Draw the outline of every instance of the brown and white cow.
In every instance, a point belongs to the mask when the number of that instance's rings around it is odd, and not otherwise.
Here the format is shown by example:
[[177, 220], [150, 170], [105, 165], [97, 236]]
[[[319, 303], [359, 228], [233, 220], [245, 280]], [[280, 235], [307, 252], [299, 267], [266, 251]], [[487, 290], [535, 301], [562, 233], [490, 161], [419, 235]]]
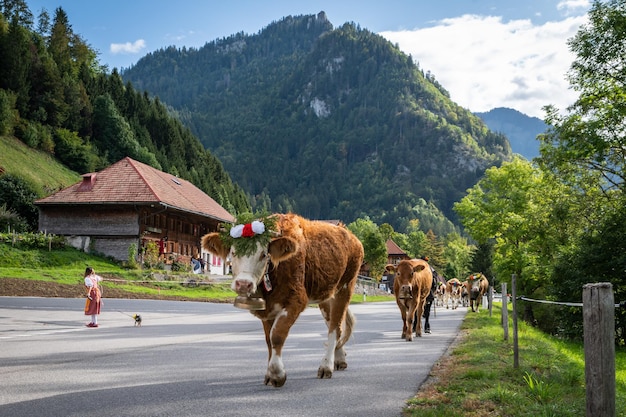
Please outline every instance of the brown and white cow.
[[433, 282], [433, 278], [431, 269], [429, 265], [425, 260], [419, 259], [413, 259], [409, 260], [402, 260], [396, 265], [387, 265], [385, 270], [395, 273], [394, 284], [393, 289], [397, 304], [400, 310], [403, 323], [403, 328], [401, 337], [409, 341], [413, 341], [413, 326], [414, 316], [416, 321], [415, 332], [416, 336], [422, 336], [422, 332], [421, 319], [423, 315], [426, 299], [430, 293]]
[[[251, 254], [238, 249], [238, 239], [255, 239], [249, 223], [243, 226], [244, 234], [232, 239], [222, 233], [210, 233], [202, 237], [202, 247], [208, 251], [224, 258], [231, 255], [233, 279], [232, 287], [240, 297], [261, 296], [265, 302], [265, 309], [250, 311], [262, 321], [268, 352], [268, 366], [263, 383], [276, 387], [282, 387], [287, 379], [282, 357], [282, 351], [290, 329], [309, 303], [317, 303], [328, 328], [326, 351], [318, 370], [317, 378], [331, 378], [334, 370], [343, 370], [347, 368], [344, 346], [351, 335], [355, 318], [348, 308], [350, 303], [364, 255], [362, 244], [347, 228], [322, 221], [311, 221], [294, 214], [276, 214], [269, 217], [273, 220], [272, 237], [257, 243]], [[234, 230], [242, 225], [231, 227], [231, 238]]]
[[[451, 304], [451, 308], [454, 310], [461, 305], [462, 301], [461, 296], [462, 298], [462, 285], [460, 281], [456, 278], [451, 278], [453, 279], [448, 280], [446, 284], [446, 292], [448, 296], [448, 300], [449, 300]], [[448, 304], [446, 302], [446, 308], [448, 308]]]
[[468, 281], [462, 281], [461, 284], [462, 284], [461, 293], [461, 302], [463, 307], [468, 307], [469, 305], [469, 296], [468, 285]]
[[435, 305], [438, 306], [443, 307], [446, 300], [446, 284], [442, 282], [438, 282], [437, 287], [435, 291]]
[[[468, 278], [466, 286], [469, 294], [469, 300], [471, 308], [473, 312], [478, 312], [479, 308], [482, 303], [483, 295], [487, 292], [489, 285], [487, 278], [481, 273], [471, 274]], [[474, 309], [474, 303], [477, 306]]]

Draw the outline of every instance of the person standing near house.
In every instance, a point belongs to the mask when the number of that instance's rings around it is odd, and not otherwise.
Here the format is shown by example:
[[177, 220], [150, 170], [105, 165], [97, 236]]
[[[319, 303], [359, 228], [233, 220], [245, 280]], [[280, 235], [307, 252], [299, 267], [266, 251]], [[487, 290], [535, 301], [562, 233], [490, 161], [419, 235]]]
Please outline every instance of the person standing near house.
[[84, 284], [86, 288], [87, 298], [84, 311], [86, 315], [91, 315], [91, 322], [87, 323], [86, 326], [94, 328], [98, 326], [97, 318], [100, 313], [102, 303], [101, 296], [101, 291], [99, 283], [103, 278], [97, 275], [92, 267], [87, 267], [84, 276]]
[[198, 256], [191, 258], [192, 271], [194, 274], [198, 274], [202, 273], [202, 266]]
[[168, 238], [169, 237], [165, 236], [158, 241], [159, 253], [159, 260], [161, 260], [161, 257], [164, 261], [165, 259], [165, 249]]

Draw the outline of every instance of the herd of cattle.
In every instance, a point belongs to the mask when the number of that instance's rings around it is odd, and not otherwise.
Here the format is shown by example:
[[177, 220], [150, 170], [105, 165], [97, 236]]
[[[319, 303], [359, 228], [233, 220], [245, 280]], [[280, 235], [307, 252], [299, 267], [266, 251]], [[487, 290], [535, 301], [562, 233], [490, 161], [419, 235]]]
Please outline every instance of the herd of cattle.
[[437, 306], [441, 306], [447, 308], [455, 309], [461, 306], [471, 308], [473, 312], [478, 311], [482, 301], [483, 295], [485, 295], [488, 289], [489, 283], [486, 277], [481, 273], [477, 273], [469, 276], [466, 280], [462, 282], [457, 278], [453, 278], [447, 281], [439, 275], [436, 286], [434, 290], [434, 301]]
[[[328, 328], [326, 348], [317, 373], [318, 378], [332, 378], [333, 371], [347, 369], [345, 344], [351, 336], [355, 319], [349, 307], [364, 255], [363, 247], [359, 239], [344, 226], [322, 221], [313, 221], [294, 214], [274, 214], [250, 223], [235, 225], [228, 231], [215, 232], [204, 235], [201, 240], [204, 249], [224, 259], [230, 256], [233, 276], [232, 288], [238, 295], [239, 304], [234, 304], [247, 309], [262, 321], [268, 352], [268, 363], [264, 384], [276, 387], [282, 387], [287, 379], [282, 357], [282, 350], [290, 329], [300, 315], [311, 302], [317, 304]], [[408, 341], [422, 334], [421, 317], [425, 318], [424, 332], [430, 332], [428, 317], [433, 296], [436, 303], [451, 303], [453, 309], [464, 303], [464, 292], [473, 311], [475, 302], [477, 311], [488, 285], [487, 279], [481, 274], [472, 275], [465, 284], [452, 280], [446, 282], [438, 276], [425, 260], [413, 258], [387, 267], [395, 273], [394, 291], [403, 321], [402, 337]], [[271, 225], [271, 230], [266, 230], [265, 224]]]

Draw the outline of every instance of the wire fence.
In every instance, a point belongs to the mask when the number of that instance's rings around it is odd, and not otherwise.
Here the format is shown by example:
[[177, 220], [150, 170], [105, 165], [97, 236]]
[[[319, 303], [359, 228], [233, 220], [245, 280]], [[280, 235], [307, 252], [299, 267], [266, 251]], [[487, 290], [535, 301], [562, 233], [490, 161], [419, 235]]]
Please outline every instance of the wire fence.
[[[583, 307], [583, 302], [578, 303], [572, 302], [564, 302], [545, 300], [532, 299], [524, 296], [518, 296], [517, 299], [525, 301], [540, 303], [566, 306], [575, 307]], [[626, 301], [622, 301], [622, 302], [614, 304], [614, 308], [626, 308]]]

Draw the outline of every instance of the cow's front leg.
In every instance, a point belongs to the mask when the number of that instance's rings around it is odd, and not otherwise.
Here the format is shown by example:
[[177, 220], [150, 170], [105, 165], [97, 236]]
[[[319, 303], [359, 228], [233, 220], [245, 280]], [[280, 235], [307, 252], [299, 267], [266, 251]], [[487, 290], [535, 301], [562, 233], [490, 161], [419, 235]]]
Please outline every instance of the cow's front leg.
[[417, 322], [416, 329], [415, 333], [417, 337], [421, 337], [422, 336], [422, 332], [421, 319], [424, 313], [424, 308], [425, 300], [421, 300], [417, 302], [416, 310], [417, 318]]
[[401, 338], [404, 339], [406, 338], [407, 329], [406, 325], [406, 321], [407, 309], [406, 305], [398, 300], [397, 303], [398, 306], [401, 314], [402, 324], [403, 322], [403, 327], [401, 335]]
[[284, 307], [277, 315], [272, 322], [263, 321], [264, 330], [266, 335], [266, 341], [268, 345], [269, 357], [267, 372], [266, 373], [264, 383], [275, 387], [282, 387], [286, 381], [286, 373], [282, 359], [282, 349], [290, 329], [306, 306], [306, 302], [303, 305], [295, 309]]
[[286, 381], [286, 374], [281, 356], [283, 342], [278, 349], [272, 344], [272, 329], [274, 324], [274, 320], [264, 320], [262, 321], [265, 334], [266, 343], [268, 348], [268, 366], [265, 377], [264, 382], [265, 385], [270, 385], [276, 387], [281, 387]]
[[[282, 349], [288, 332], [277, 331], [277, 328], [278, 319], [271, 321], [263, 321], [263, 325], [265, 333], [269, 356], [268, 361], [268, 365], [264, 381], [264, 384], [276, 387], [282, 387], [286, 381], [286, 373], [282, 359]], [[278, 327], [282, 329], [283, 325]]]
[[[413, 324], [416, 312], [416, 304], [412, 302], [409, 306], [408, 311], [406, 315], [406, 321], [405, 325], [406, 329], [406, 341], [413, 341]], [[417, 317], [415, 322], [419, 327], [419, 317]]]

